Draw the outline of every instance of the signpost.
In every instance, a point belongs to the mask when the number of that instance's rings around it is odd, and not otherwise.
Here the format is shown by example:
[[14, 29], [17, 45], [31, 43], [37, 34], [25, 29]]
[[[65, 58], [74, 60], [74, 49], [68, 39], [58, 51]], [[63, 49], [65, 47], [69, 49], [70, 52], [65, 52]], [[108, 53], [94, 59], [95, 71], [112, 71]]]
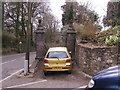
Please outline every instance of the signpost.
[[22, 41], [19, 41], [20, 49], [20, 54], [22, 50]]

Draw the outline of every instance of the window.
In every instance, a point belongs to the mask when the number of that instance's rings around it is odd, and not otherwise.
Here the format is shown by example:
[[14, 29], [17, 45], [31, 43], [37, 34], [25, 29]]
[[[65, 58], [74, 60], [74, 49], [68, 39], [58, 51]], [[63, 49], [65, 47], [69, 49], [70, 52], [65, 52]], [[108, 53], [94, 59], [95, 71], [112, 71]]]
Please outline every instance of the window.
[[68, 58], [67, 54], [65, 53], [67, 52], [49, 52], [47, 56], [47, 58]]

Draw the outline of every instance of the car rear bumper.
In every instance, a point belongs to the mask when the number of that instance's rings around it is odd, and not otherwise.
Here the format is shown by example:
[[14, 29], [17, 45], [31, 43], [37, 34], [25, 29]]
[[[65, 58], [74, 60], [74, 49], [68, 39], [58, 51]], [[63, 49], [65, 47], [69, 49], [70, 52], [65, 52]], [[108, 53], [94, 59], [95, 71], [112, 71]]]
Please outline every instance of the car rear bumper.
[[44, 66], [44, 71], [70, 71], [72, 68], [72, 66], [66, 66], [58, 67], [56, 66], [52, 67]]

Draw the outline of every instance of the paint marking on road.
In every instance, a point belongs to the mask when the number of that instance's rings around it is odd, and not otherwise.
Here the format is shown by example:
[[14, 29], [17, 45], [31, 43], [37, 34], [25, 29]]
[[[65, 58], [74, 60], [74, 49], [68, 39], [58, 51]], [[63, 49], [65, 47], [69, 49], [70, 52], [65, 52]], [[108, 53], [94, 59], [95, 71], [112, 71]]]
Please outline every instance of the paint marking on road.
[[[1, 80], [0, 82], [2, 82], [8, 79], [14, 75], [22, 71], [24, 68], [23, 68], [19, 70], [7, 77]], [[32, 64], [29, 65], [29, 66], [30, 67]]]
[[87, 87], [87, 85], [83, 85], [85, 86], [78, 87], [72, 90], [79, 90], [83, 89]]
[[18, 59], [14, 59], [13, 60], [6, 62], [0, 64], [4, 64], [15, 61]]
[[79, 89], [84, 88], [88, 87], [86, 86], [88, 85], [83, 85], [85, 86], [78, 87]]
[[77, 72], [79, 73], [83, 73], [82, 74], [86, 76], [84, 77], [87, 77], [91, 79], [93, 77], [83, 72]]
[[83, 74], [91, 79], [93, 77], [83, 72]]
[[1, 82], [2, 82], [8, 79], [14, 75], [18, 73], [24, 69], [21, 69], [16, 72], [5, 78], [0, 81]]
[[43, 82], [46, 82], [48, 80], [40, 80], [42, 81], [33, 82], [24, 84], [18, 85], [7, 87], [5, 88], [13, 88], [25, 86], [35, 84]]

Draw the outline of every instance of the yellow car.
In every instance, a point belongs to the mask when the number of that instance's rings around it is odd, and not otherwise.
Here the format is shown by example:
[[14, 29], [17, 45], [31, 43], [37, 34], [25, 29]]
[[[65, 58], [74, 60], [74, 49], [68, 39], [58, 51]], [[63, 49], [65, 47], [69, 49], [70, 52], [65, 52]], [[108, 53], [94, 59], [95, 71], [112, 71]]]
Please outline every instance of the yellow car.
[[51, 47], [53, 48], [49, 48], [44, 59], [44, 75], [47, 75], [47, 71], [68, 71], [68, 73], [71, 73], [72, 67], [72, 62], [70, 54], [69, 55], [68, 51], [66, 47]]

